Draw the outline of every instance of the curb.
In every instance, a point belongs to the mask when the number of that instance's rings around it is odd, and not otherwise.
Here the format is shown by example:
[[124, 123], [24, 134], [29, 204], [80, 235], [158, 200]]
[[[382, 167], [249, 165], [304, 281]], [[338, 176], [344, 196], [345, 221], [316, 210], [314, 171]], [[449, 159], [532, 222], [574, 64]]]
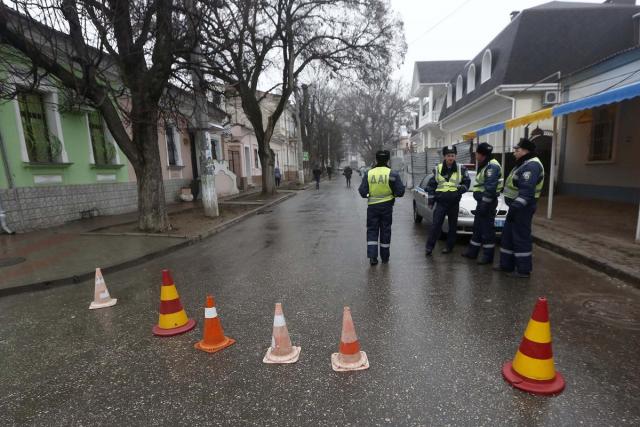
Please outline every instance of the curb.
[[[103, 275], [118, 272], [140, 264], [160, 257], [192, 245], [215, 235], [248, 218], [283, 202], [295, 196], [297, 192], [293, 191], [287, 192], [281, 197], [257, 208], [244, 213], [228, 221], [221, 224], [207, 232], [188, 239], [175, 245], [165, 248], [113, 265], [101, 268]], [[49, 289], [55, 287], [78, 283], [94, 278], [95, 270], [89, 272], [67, 277], [14, 286], [9, 288], [0, 289], [0, 297]]]
[[604, 273], [610, 276], [626, 282], [632, 286], [640, 289], [640, 277], [629, 273], [604, 262], [589, 257], [581, 253], [541, 238], [535, 235], [532, 235], [534, 243], [543, 248], [548, 249], [562, 256], [587, 266], [593, 269]]

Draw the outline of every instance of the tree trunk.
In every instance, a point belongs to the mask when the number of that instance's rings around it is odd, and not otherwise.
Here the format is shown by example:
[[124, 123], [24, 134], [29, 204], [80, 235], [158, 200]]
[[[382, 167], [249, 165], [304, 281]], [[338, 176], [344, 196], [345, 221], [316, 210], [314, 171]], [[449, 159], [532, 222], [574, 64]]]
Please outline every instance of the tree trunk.
[[[275, 161], [270, 148], [266, 150], [260, 148], [259, 152], [262, 168], [262, 194], [275, 194], [276, 192], [275, 180], [274, 171], [274, 165]], [[259, 147], [264, 147], [266, 145], [268, 148], [268, 142], [265, 144], [259, 144]]]
[[132, 123], [132, 130], [133, 141], [140, 153], [140, 161], [133, 164], [137, 179], [138, 199], [138, 226], [141, 231], [163, 232], [171, 229], [166, 207], [164, 188], [158, 142], [158, 135], [157, 124], [151, 120], [147, 120]]

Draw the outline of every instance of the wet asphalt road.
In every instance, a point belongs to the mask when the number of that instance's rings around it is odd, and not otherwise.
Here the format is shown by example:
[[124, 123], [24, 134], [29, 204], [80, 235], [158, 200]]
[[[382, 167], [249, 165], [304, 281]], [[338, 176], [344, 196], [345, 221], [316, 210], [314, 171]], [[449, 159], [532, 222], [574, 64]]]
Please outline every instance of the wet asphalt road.
[[[320, 192], [309, 190], [202, 243], [105, 278], [117, 306], [89, 312], [94, 283], [90, 282], [0, 299], [0, 425], [459, 425], [640, 425], [640, 291], [543, 250], [535, 250], [534, 275], [528, 282], [507, 278], [489, 268], [480, 267], [459, 256], [465, 242], [462, 238], [453, 255], [422, 256], [427, 228], [412, 224], [409, 194], [395, 205], [391, 263], [370, 268], [365, 257], [365, 201], [357, 197], [358, 176], [351, 191], [343, 187], [343, 180], [322, 184]], [[513, 389], [501, 377], [501, 365], [514, 356], [538, 294], [548, 296], [556, 366], [568, 383], [563, 395], [539, 398]], [[199, 322], [195, 330], [175, 338], [156, 338], [150, 332], [157, 318], [161, 268], [171, 268], [186, 312]], [[336, 373], [331, 370], [330, 354], [338, 349], [343, 305], [350, 305], [361, 344], [371, 360], [370, 370], [351, 373]], [[270, 342], [274, 302], [282, 302], [294, 345], [303, 346], [299, 362], [293, 365], [265, 365], [261, 361]], [[195, 351], [192, 344], [200, 339], [205, 293], [213, 292], [226, 334], [238, 340], [236, 345], [214, 355]]]

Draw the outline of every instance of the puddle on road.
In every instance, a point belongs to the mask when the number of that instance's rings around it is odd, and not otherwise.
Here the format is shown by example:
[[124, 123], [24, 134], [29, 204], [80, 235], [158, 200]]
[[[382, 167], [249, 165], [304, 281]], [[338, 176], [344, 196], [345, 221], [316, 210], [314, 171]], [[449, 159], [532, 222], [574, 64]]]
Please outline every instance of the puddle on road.
[[619, 296], [603, 295], [589, 295], [583, 299], [579, 299], [581, 307], [580, 312], [584, 316], [600, 320], [608, 324], [617, 326], [625, 329], [640, 330], [640, 303], [629, 298]]
[[8, 267], [16, 265], [26, 261], [26, 258], [22, 257], [10, 257], [8, 258], [0, 258], [0, 268], [3, 267]]

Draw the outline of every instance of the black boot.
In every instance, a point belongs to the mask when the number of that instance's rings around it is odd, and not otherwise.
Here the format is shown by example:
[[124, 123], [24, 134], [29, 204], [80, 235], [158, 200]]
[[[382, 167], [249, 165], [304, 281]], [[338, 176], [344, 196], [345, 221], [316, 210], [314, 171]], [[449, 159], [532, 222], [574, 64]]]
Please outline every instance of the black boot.
[[378, 259], [376, 258], [371, 258], [369, 259], [370, 261], [370, 265], [373, 266], [378, 264]]

